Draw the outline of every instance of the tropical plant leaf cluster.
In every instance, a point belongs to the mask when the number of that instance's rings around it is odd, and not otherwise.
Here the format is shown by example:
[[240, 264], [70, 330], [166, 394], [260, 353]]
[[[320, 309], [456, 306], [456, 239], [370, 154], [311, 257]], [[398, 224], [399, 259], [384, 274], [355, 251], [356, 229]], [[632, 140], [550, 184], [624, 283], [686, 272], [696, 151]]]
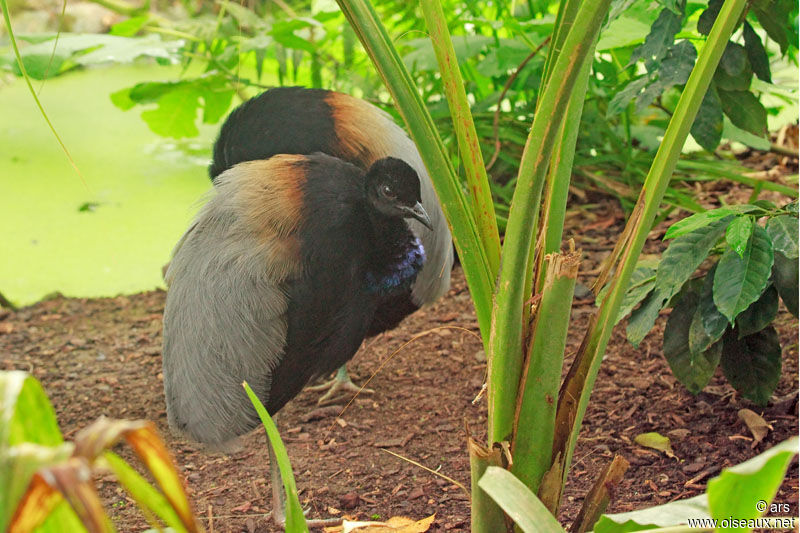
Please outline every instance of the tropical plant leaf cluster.
[[[152, 422], [115, 420], [101, 418], [77, 434], [73, 442], [65, 442], [58, 425], [54, 410], [39, 382], [28, 374], [20, 371], [2, 371], [0, 375], [0, 530], [19, 533], [33, 531], [41, 532], [86, 531], [113, 532], [114, 528], [103, 507], [92, 478], [99, 472], [112, 472], [120, 484], [135, 501], [153, 526], [161, 530], [162, 522], [177, 532], [199, 532], [203, 531], [193, 512], [182, 481], [165, 445], [158, 435]], [[124, 441], [131, 447], [159, 488], [153, 486], [127, 462], [110, 450], [118, 441]]]
[[[698, 528], [715, 520], [721, 530], [726, 519], [730, 521], [734, 517], [748, 530], [760, 527], [790, 527], [791, 517], [774, 518], [756, 522], [761, 517], [766, 515], [791, 462], [798, 452], [798, 439], [793, 437], [743, 463], [722, 470], [720, 474], [709, 481], [705, 493], [691, 498], [629, 512], [601, 515], [594, 525], [593, 531], [597, 533], [620, 533], [646, 530], [654, 532], [664, 531], [689, 530], [690, 520], [696, 521], [693, 525]], [[528, 533], [561, 533], [565, 531], [531, 491], [505, 470], [495, 467], [490, 467], [480, 481], [480, 486], [490, 494], [514, 521], [521, 531]], [[758, 507], [751, 502], [763, 502], [763, 508]], [[730, 529], [736, 529], [729, 523]], [[578, 531], [573, 527], [570, 531]]]
[[[631, 313], [627, 328], [629, 342], [638, 345], [652, 328], [660, 310], [673, 307], [664, 331], [663, 352], [676, 378], [694, 395], [707, 385], [719, 364], [730, 383], [746, 398], [760, 405], [766, 404], [777, 385], [781, 370], [781, 346], [773, 322], [777, 314], [780, 300], [794, 316], [798, 316], [798, 218], [796, 201], [780, 208], [769, 202], [757, 201], [752, 204], [727, 206], [693, 215], [672, 225], [664, 236], [672, 240], [659, 262], [646, 261], [639, 264], [632, 277], [618, 320], [627, 315], [637, 304], [642, 303]], [[697, 276], [698, 267], [704, 272]]]
[[[734, 37], [729, 41], [691, 130], [692, 136], [703, 147], [713, 152], [721, 142], [724, 126], [723, 117], [727, 117], [733, 127], [763, 139], [767, 130], [767, 111], [752, 87], [753, 76], [767, 83], [771, 83], [770, 59], [765, 46], [765, 37], [779, 44], [782, 55], [788, 53], [791, 43], [797, 43], [797, 29], [792, 22], [797, 16], [797, 5], [781, 0], [754, 3], [747, 16], [740, 21]], [[630, 81], [624, 89], [616, 94], [609, 104], [608, 115], [612, 116], [621, 112], [633, 101], [639, 113], [657, 100], [671, 87], [684, 84], [697, 58], [696, 48], [688, 34], [676, 40], [690, 14], [684, 0], [665, 3], [643, 44], [636, 48], [630, 58], [630, 65], [642, 60], [646, 70], [645, 74]], [[696, 20], [696, 32], [707, 36], [722, 4], [722, 0], [711, 0], [704, 9], [696, 4], [688, 6], [693, 10], [702, 9]], [[755, 30], [751, 21], [764, 29], [764, 38]]]

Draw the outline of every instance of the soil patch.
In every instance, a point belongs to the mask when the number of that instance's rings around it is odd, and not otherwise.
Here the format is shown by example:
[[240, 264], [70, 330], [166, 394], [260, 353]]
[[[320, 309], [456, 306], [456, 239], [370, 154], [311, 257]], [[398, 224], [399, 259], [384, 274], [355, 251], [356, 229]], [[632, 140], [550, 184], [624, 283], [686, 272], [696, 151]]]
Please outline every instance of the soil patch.
[[[394, 452], [468, 485], [469, 467], [465, 447], [465, 421], [475, 432], [486, 425], [486, 397], [473, 404], [485, 379], [486, 365], [474, 314], [461, 270], [455, 269], [450, 293], [438, 303], [409, 317], [398, 328], [368, 341], [349, 365], [354, 380], [375, 390], [373, 395], [360, 394], [348, 407], [316, 408], [317, 394], [305, 391], [279, 414], [279, 426], [293, 463], [302, 502], [311, 508], [310, 517], [346, 515], [358, 519], [383, 519], [400, 514], [418, 519], [437, 513], [433, 530], [469, 531], [469, 499], [458, 486], [390, 454]], [[196, 444], [171, 435], [167, 429], [161, 377], [161, 324], [165, 293], [151, 292], [127, 297], [100, 299], [53, 299], [0, 317], [0, 368], [28, 370], [44, 384], [67, 438], [99, 416], [133, 419], [148, 418], [157, 423], [186, 478], [198, 514], [216, 531], [272, 531], [276, 529], [265, 515], [271, 508], [266, 437], [260, 429], [243, 438], [239, 449], [228, 454], [208, 452]], [[798, 433], [797, 397], [798, 367], [797, 321], [782, 309], [777, 324], [784, 347], [783, 376], [771, 403], [762, 409], [741, 398], [718, 371], [710, 386], [694, 397], [674, 379], [660, 351], [664, 316], [637, 350], [625, 340], [623, 326], [618, 327], [610, 343], [585, 420], [565, 493], [562, 520], [570, 522], [599, 471], [619, 452], [632, 463], [609, 510], [626, 511], [698, 495], [722, 467], [734, 465]], [[581, 229], [571, 231], [587, 259], [579, 281], [588, 286], [625, 219], [615, 202], [601, 201], [568, 218], [581, 221]], [[148, 527], [133, 503], [108, 475], [97, 482], [120, 531], [141, 531]], [[574, 305], [568, 352], [576, 350], [595, 304], [588, 296]], [[745, 406], [762, 415], [774, 428], [757, 446], [736, 413]], [[671, 438], [676, 458], [634, 444], [635, 436], [653, 430]], [[775, 501], [791, 505], [791, 514], [797, 516], [798, 477], [795, 463]], [[661, 246], [655, 238], [647, 248], [652, 254]]]

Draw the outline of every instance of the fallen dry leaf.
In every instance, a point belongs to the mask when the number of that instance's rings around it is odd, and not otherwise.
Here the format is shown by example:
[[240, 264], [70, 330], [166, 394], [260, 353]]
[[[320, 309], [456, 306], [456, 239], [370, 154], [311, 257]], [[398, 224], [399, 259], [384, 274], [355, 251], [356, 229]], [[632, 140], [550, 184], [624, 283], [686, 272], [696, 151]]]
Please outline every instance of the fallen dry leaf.
[[664, 453], [671, 458], [675, 458], [674, 452], [673, 452], [669, 438], [662, 435], [656, 432], [650, 432], [637, 435], [634, 439], [636, 443], [642, 446], [660, 451]]
[[738, 415], [748, 428], [754, 437], [753, 448], [766, 437], [769, 431], [773, 429], [760, 415], [749, 409], [743, 408], [738, 411]]
[[418, 521], [405, 517], [393, 517], [384, 522], [374, 521], [352, 521], [344, 520], [342, 525], [324, 529], [326, 533], [423, 533], [427, 532], [435, 519], [435, 514]]

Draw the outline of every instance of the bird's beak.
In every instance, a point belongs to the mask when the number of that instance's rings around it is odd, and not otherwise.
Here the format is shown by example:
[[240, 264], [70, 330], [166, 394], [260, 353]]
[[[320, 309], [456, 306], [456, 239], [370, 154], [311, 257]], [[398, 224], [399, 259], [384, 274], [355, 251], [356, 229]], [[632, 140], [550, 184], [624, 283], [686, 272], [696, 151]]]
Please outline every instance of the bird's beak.
[[417, 220], [430, 230], [433, 230], [432, 224], [429, 216], [419, 201], [412, 207], [402, 207], [402, 212], [403, 210], [405, 218], [413, 218]]

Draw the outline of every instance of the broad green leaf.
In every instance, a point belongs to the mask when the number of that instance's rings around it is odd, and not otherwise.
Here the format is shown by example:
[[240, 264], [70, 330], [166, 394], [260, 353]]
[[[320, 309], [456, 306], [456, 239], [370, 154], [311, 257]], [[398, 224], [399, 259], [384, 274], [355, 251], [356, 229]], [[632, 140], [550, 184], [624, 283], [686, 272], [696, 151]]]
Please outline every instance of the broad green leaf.
[[[774, 499], [792, 460], [798, 453], [798, 437], [792, 437], [761, 454], [745, 462], [731, 468], [723, 469], [719, 476], [710, 480], [707, 487], [708, 505], [712, 517], [721, 520], [731, 517], [742, 519], [756, 518], [764, 514], [764, 509], [760, 509], [755, 503], [763, 501], [768, 504]], [[743, 532], [750, 529], [738, 528]]]
[[718, 67], [723, 69], [725, 73], [732, 77], [736, 77], [744, 73], [748, 60], [746, 50], [742, 45], [732, 42], [728, 42]]
[[626, 329], [626, 334], [628, 341], [636, 347], [652, 329], [660, 311], [668, 298], [654, 290], [645, 297], [640, 306], [631, 313]]
[[130, 494], [140, 507], [148, 509], [161, 519], [175, 531], [180, 532], [186, 531], [178, 515], [161, 492], [157, 490], [133, 468], [117, 455], [110, 451], [105, 453], [103, 457], [116, 476], [118, 481]]
[[[651, 291], [655, 282], [655, 274], [658, 263], [657, 261], [644, 260], [639, 262], [631, 276], [630, 285], [624, 296], [617, 319], [617, 323], [627, 316], [635, 306], [641, 302]], [[605, 298], [610, 287], [607, 283], [597, 295], [595, 305], [599, 307]]]
[[666, 55], [657, 69], [658, 78], [654, 81], [638, 96], [636, 109], [639, 113], [666, 90], [676, 85], [682, 85], [686, 83], [697, 58], [697, 51], [690, 41], [683, 40], [670, 47]]
[[540, 500], [515, 476], [507, 470], [494, 466], [489, 466], [484, 474], [478, 482], [480, 488], [490, 496], [516, 524], [525, 533], [564, 533], [564, 529]]
[[[527, 57], [531, 52], [530, 48], [520, 40], [501, 39], [497, 45], [490, 48], [483, 58], [476, 66], [477, 71], [487, 77], [507, 76], [509, 72], [515, 70]], [[537, 57], [526, 65], [526, 70], [540, 69], [545, 59]]]
[[606, 116], [611, 117], [616, 116], [623, 112], [631, 101], [641, 95], [650, 81], [651, 77], [646, 75], [630, 82], [625, 88], [615, 94], [608, 106]]
[[723, 338], [723, 345], [721, 363], [725, 376], [741, 395], [759, 405], [766, 405], [777, 385], [781, 372], [781, 347], [776, 330], [772, 326], [768, 327], [754, 334], [739, 339], [734, 332], [727, 333]]
[[754, 72], [759, 79], [771, 83], [771, 75], [768, 56], [760, 37], [756, 33], [749, 23], [745, 20], [743, 32], [746, 52], [751, 65]]
[[664, 240], [681, 236], [729, 215], [742, 214], [758, 211], [760, 208], [756, 206], [748, 204], [726, 206], [711, 210], [700, 212], [683, 219], [670, 226], [664, 236]]
[[798, 233], [798, 218], [790, 215], [783, 215], [769, 219], [766, 227], [766, 231], [772, 241], [774, 251], [782, 253], [787, 258], [794, 259], [798, 259], [798, 242], [799, 238]]
[[713, 280], [717, 265], [715, 264], [704, 277], [699, 293], [697, 308], [691, 320], [688, 342], [690, 351], [693, 356], [700, 355], [720, 339], [728, 327], [728, 320], [717, 309], [713, 301]]
[[733, 90], [731, 91], [719, 89], [718, 92], [724, 113], [731, 121], [736, 126], [755, 135], [762, 136], [766, 133], [767, 127], [767, 115], [766, 110], [763, 105], [759, 102], [757, 97], [747, 90]]
[[195, 124], [198, 109], [200, 105], [198, 92], [191, 88], [182, 88], [163, 95], [158, 101], [158, 108], [142, 112], [141, 116], [153, 132], [164, 137], [180, 138], [197, 136], [199, 132]]
[[710, 0], [707, 7], [700, 16], [697, 23], [697, 31], [704, 35], [709, 35], [711, 29], [716, 19], [723, 4], [723, 0]]
[[[735, 91], [747, 91], [751, 86], [753, 74], [751, 65], [745, 59], [744, 68], [738, 74], [734, 75], [729, 74], [728, 71], [720, 66], [715, 73], [713, 79], [718, 90]], [[725, 102], [723, 98], [723, 108], [725, 108]], [[720, 94], [721, 100], [724, 96]]]
[[717, 243], [725, 232], [726, 228], [733, 218], [732, 216], [724, 216], [720, 219], [714, 220], [676, 238], [664, 252], [656, 276], [656, 291], [663, 293], [665, 300], [677, 293], [686, 281], [706, 258], [711, 250]]
[[726, 231], [726, 241], [730, 248], [734, 251], [742, 258], [753, 231], [754, 223], [753, 219], [748, 216], [738, 216], [731, 222]]
[[693, 394], [698, 394], [709, 382], [719, 362], [721, 351], [721, 343], [717, 343], [693, 353], [690, 347], [690, 338], [691, 326], [698, 321], [702, 322], [698, 309], [700, 301], [697, 292], [689, 289], [671, 312], [664, 330], [663, 353], [675, 377]]
[[[771, 149], [771, 144], [769, 140], [766, 136], [757, 136], [738, 127], [733, 124], [727, 116], [723, 120], [722, 137], [728, 141], [737, 142], [758, 150], [769, 152]], [[752, 203], [756, 204], [760, 201], [757, 200]]]
[[[26, 491], [33, 475], [39, 468], [52, 465], [68, 458], [74, 447], [69, 443], [63, 443], [57, 446], [46, 446], [29, 443], [21, 443], [9, 448], [0, 448], [0, 531], [5, 531], [9, 521], [22, 496]], [[37, 531], [42, 533], [50, 531], [66, 531], [70, 530], [68, 526], [76, 528], [75, 531], [80, 531], [80, 523], [66, 503], [62, 503], [57, 505], [53, 513]]]
[[[19, 371], [2, 371], [0, 375], [0, 531], [4, 531], [19, 498], [23, 495], [32, 476], [36, 469], [68, 456], [73, 447], [65, 444], [56, 420], [55, 412], [39, 382], [27, 373]], [[39, 529], [43, 533], [53, 531], [79, 531], [79, 522], [67, 504], [62, 502]]]
[[20, 371], [5, 371], [0, 373], [0, 450], [6, 447], [24, 443], [40, 444], [46, 446], [58, 446], [64, 442], [56, 419], [55, 412], [39, 382], [27, 373]]
[[649, 280], [634, 287], [631, 287], [625, 295], [621, 304], [617, 319], [617, 324], [628, 315], [631, 313], [632, 309], [647, 297], [647, 296], [652, 290], [655, 284], [655, 274], [653, 273]]
[[[755, 502], [762, 500], [768, 504], [774, 497], [792, 459], [798, 452], [798, 438], [794, 437], [735, 467], [723, 469], [722, 474], [708, 482], [708, 493], [658, 506], [635, 511], [601, 516], [594, 527], [594, 533], [620, 533], [688, 525], [688, 519], [707, 519], [713, 517], [721, 520], [730, 517], [744, 518], [751, 513], [750, 509], [756, 510]], [[741, 512], [745, 507], [749, 509], [747, 513]]]
[[713, 152], [717, 147], [721, 141], [724, 124], [722, 107], [713, 81], [704, 97], [697, 115], [693, 123], [690, 131], [692, 136], [698, 144], [708, 151]]
[[772, 276], [774, 284], [777, 289], [780, 296], [788, 310], [796, 317], [798, 316], [798, 280], [799, 276], [798, 267], [798, 260], [786, 258], [782, 253], [779, 252], [774, 254], [774, 263], [772, 271]]
[[707, 496], [702, 494], [693, 498], [676, 501], [662, 505], [630, 512], [602, 515], [593, 528], [595, 533], [621, 533], [653, 529], [660, 527], [667, 527], [687, 524], [689, 519], [705, 519], [710, 518]]
[[606, 29], [602, 32], [596, 48], [598, 52], [635, 45], [642, 43], [650, 31], [650, 24], [624, 14], [611, 22]]
[[781, 54], [786, 54], [790, 41], [786, 26], [789, 20], [789, 7], [794, 2], [791, 0], [761, 0], [753, 2], [751, 9], [756, 17], [771, 39], [778, 43], [781, 49]]
[[140, 57], [148, 57], [170, 61], [178, 61], [177, 52], [183, 43], [182, 39], [165, 41], [158, 34], [151, 34], [141, 37], [127, 37], [92, 35], [96, 38], [101, 36], [104, 45], [83, 55], [77, 55], [73, 59], [76, 63], [86, 66], [111, 62], [116, 63], [129, 63]]
[[256, 410], [268, 437], [269, 443], [274, 453], [283, 483], [286, 497], [285, 524], [285, 530], [300, 533], [309, 531], [298, 497], [295, 481], [287, 451], [280, 437], [277, 427], [261, 402], [246, 381], [243, 385], [247, 394]]
[[134, 37], [150, 20], [150, 15], [140, 15], [138, 16], [132, 17], [113, 25], [109, 33], [112, 35], [126, 37]]
[[732, 250], [728, 250], [721, 258], [714, 276], [713, 299], [718, 310], [732, 323], [737, 315], [758, 299], [767, 285], [773, 264], [773, 252], [771, 242], [765, 230], [759, 226], [754, 226], [753, 232], [742, 257]]
[[118, 108], [124, 111], [131, 109], [137, 104], [131, 97], [131, 92], [132, 88], [129, 87], [112, 93], [110, 94], [110, 98], [113, 104]]
[[[28, 53], [21, 57], [27, 73], [32, 79], [39, 80], [43, 80], [54, 77], [61, 73], [62, 68], [69, 59], [69, 56], [61, 54], [32, 54]], [[13, 66], [14, 75], [22, 77], [22, 73], [18, 64], [14, 61]]]
[[235, 91], [229, 87], [227, 82], [220, 78], [218, 83], [213, 83], [200, 93], [203, 101], [203, 122], [207, 124], [215, 124], [223, 118], [230, 107]]
[[635, 49], [631, 57], [629, 64], [633, 64], [640, 59], [644, 59], [648, 71], [652, 72], [661, 60], [666, 55], [667, 51], [674, 41], [675, 36], [681, 28], [683, 16], [665, 8], [660, 12], [659, 16], [653, 24], [650, 32], [645, 39], [644, 43]]
[[737, 334], [740, 339], [744, 337], [755, 333], [762, 330], [772, 322], [777, 314], [779, 304], [778, 297], [778, 293], [774, 285], [769, 285], [759, 299], [736, 317], [736, 330]]

